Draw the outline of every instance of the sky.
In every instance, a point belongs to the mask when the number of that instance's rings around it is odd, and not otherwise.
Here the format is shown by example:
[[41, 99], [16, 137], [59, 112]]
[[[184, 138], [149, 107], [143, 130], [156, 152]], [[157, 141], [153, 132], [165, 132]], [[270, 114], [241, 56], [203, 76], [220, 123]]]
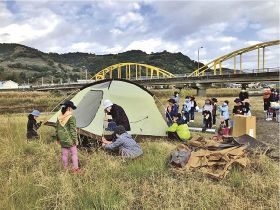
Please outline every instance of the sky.
[[[194, 60], [198, 59], [198, 48], [202, 47], [200, 51], [200, 61], [206, 63], [218, 57], [244, 47], [263, 42], [279, 39], [280, 34], [279, 17], [279, 0], [233, 1], [228, 0], [218, 1], [209, 0], [201, 1], [150, 1], [146, 0], [140, 1], [48, 1], [0, 1], [0, 43], [19, 43], [47, 52], [65, 53], [70, 52], [88, 52], [98, 54], [118, 53], [130, 50], [140, 50], [150, 53], [166, 50], [170, 52], [181, 52]], [[266, 67], [279, 67], [280, 54], [279, 45], [266, 49]], [[252, 68], [257, 62], [257, 51], [246, 54], [243, 58], [244, 63], [243, 68]], [[229, 61], [225, 65], [229, 67], [234, 63]]]

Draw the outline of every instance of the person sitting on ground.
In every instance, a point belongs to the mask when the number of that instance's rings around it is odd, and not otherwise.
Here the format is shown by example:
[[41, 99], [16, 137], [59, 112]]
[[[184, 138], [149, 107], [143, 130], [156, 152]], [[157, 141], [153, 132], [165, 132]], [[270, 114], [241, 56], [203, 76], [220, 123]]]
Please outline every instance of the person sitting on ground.
[[203, 122], [204, 128], [212, 128], [212, 115], [213, 107], [211, 103], [211, 100], [210, 99], [206, 99], [205, 102], [205, 106], [204, 104], [202, 112], [203, 116]]
[[178, 114], [175, 114], [173, 120], [173, 125], [172, 123], [171, 127], [167, 128], [167, 132], [168, 138], [173, 139], [185, 141], [190, 139], [191, 135], [190, 134], [189, 128], [188, 126], [183, 119], [180, 113], [176, 113]]
[[123, 157], [131, 158], [135, 158], [143, 154], [143, 152], [139, 144], [133, 139], [131, 135], [127, 133], [124, 126], [120, 125], [115, 127], [114, 136], [115, 134], [116, 138], [114, 142], [110, 141], [107, 141], [105, 137], [102, 137], [102, 145], [104, 149], [109, 150], [118, 150], [120, 155]]
[[182, 112], [184, 121], [186, 122], [184, 123], [189, 123], [190, 119], [191, 109], [192, 102], [191, 104], [190, 97], [188, 96], [186, 96], [185, 101], [183, 105]]
[[168, 101], [168, 105], [166, 109], [166, 113], [164, 114], [166, 114], [167, 124], [169, 127], [172, 125], [174, 115], [178, 113], [178, 106], [176, 105], [176, 101], [173, 99], [169, 99]]
[[37, 132], [37, 131], [40, 127], [42, 123], [41, 120], [38, 124], [36, 120], [39, 117], [40, 113], [38, 110], [34, 110], [28, 115], [27, 132], [27, 139], [31, 140], [32, 139], [38, 139], [39, 137], [38, 133]]
[[61, 146], [62, 150], [62, 158], [64, 169], [67, 170], [68, 164], [68, 154], [71, 153], [73, 166], [72, 169], [73, 173], [75, 173], [79, 172], [77, 148], [78, 142], [76, 124], [76, 119], [72, 114], [73, 110], [77, 109], [76, 108], [76, 107], [72, 101], [68, 100], [67, 100], [62, 104], [61, 105], [61, 112], [57, 119], [56, 127], [57, 141]]
[[248, 92], [247, 92], [245, 87], [244, 86], [241, 90], [241, 92], [239, 94], [239, 98], [242, 102], [246, 99], [249, 99], [249, 95]]
[[115, 127], [121, 125], [125, 128], [126, 131], [130, 131], [131, 129], [129, 121], [127, 116], [123, 108], [120, 106], [116, 104], [113, 104], [110, 100], [106, 99], [108, 100], [104, 100], [103, 104], [104, 106], [105, 113], [112, 116], [112, 120], [109, 120], [108, 126], [109, 127], [105, 130], [114, 131]]
[[227, 101], [224, 101], [223, 105], [218, 107], [219, 111], [221, 114], [221, 119], [224, 119], [221, 121], [224, 121], [226, 127], [229, 127], [229, 109], [228, 107], [229, 101], [225, 100]]
[[213, 127], [216, 127], [216, 123], [217, 109], [218, 108], [217, 103], [218, 102], [216, 98], [212, 98], [211, 101], [213, 107], [212, 112], [212, 123]]

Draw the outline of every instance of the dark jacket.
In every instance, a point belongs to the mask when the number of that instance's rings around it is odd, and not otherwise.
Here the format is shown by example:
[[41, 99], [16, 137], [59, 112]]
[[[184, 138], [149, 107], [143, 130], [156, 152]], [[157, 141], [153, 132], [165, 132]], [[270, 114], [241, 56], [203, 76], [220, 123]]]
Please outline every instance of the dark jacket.
[[114, 104], [113, 105], [111, 109], [109, 113], [108, 111], [107, 114], [112, 116], [112, 120], [117, 124], [117, 126], [121, 125], [125, 127], [126, 131], [130, 131], [131, 129], [129, 121], [127, 116], [124, 110], [121, 106]]
[[173, 116], [178, 113], [178, 106], [174, 105], [171, 107], [171, 111], [169, 112], [167, 108], [166, 111], [166, 118], [170, 121], [174, 120], [173, 119]]
[[39, 138], [39, 136], [37, 132], [37, 131], [41, 125], [41, 121], [40, 123], [36, 123], [38, 122], [35, 120], [33, 115], [29, 114], [28, 116], [27, 131], [27, 137], [28, 139]]
[[243, 115], [243, 111], [242, 110], [243, 106], [241, 105], [235, 105], [233, 109], [233, 114], [239, 115]]

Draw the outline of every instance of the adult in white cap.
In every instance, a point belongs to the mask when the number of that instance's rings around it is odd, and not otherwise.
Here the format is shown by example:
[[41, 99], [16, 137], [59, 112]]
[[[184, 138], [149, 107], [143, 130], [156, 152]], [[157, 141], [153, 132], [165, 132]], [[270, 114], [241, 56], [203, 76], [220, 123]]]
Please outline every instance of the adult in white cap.
[[121, 106], [118, 105], [113, 103], [109, 99], [105, 99], [103, 103], [104, 109], [107, 114], [112, 116], [112, 120], [108, 125], [108, 130], [114, 131], [116, 126], [122, 125], [126, 129], [124, 130], [129, 131], [131, 130], [128, 118], [124, 110]]
[[27, 139], [31, 140], [32, 139], [38, 139], [39, 137], [39, 135], [38, 135], [37, 131], [41, 125], [43, 123], [41, 122], [37, 123], [36, 119], [39, 117], [40, 113], [38, 110], [34, 110], [28, 115], [27, 132]]

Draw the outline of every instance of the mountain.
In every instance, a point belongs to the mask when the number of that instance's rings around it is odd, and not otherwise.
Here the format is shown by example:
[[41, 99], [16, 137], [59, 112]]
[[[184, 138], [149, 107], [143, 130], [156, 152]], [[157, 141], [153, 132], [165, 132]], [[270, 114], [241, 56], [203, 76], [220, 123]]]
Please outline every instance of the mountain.
[[[74, 81], [85, 78], [85, 68], [88, 69], [88, 73], [92, 76], [99, 71], [111, 65], [123, 62], [132, 62], [148, 64], [161, 68], [175, 74], [189, 74], [197, 68], [197, 63], [181, 53], [170, 53], [166, 51], [148, 54], [139, 50], [134, 50], [116, 54], [98, 55], [78, 52], [61, 54], [55, 53], [45, 53], [33, 48], [18, 44], [0, 44], [0, 80], [8, 80], [10, 79], [20, 83], [28, 82], [33, 83], [40, 82], [42, 77], [44, 78], [44, 82], [49, 82], [53, 79], [54, 82], [58, 82], [61, 78], [64, 82], [69, 80]], [[200, 67], [204, 64], [200, 63]]]

